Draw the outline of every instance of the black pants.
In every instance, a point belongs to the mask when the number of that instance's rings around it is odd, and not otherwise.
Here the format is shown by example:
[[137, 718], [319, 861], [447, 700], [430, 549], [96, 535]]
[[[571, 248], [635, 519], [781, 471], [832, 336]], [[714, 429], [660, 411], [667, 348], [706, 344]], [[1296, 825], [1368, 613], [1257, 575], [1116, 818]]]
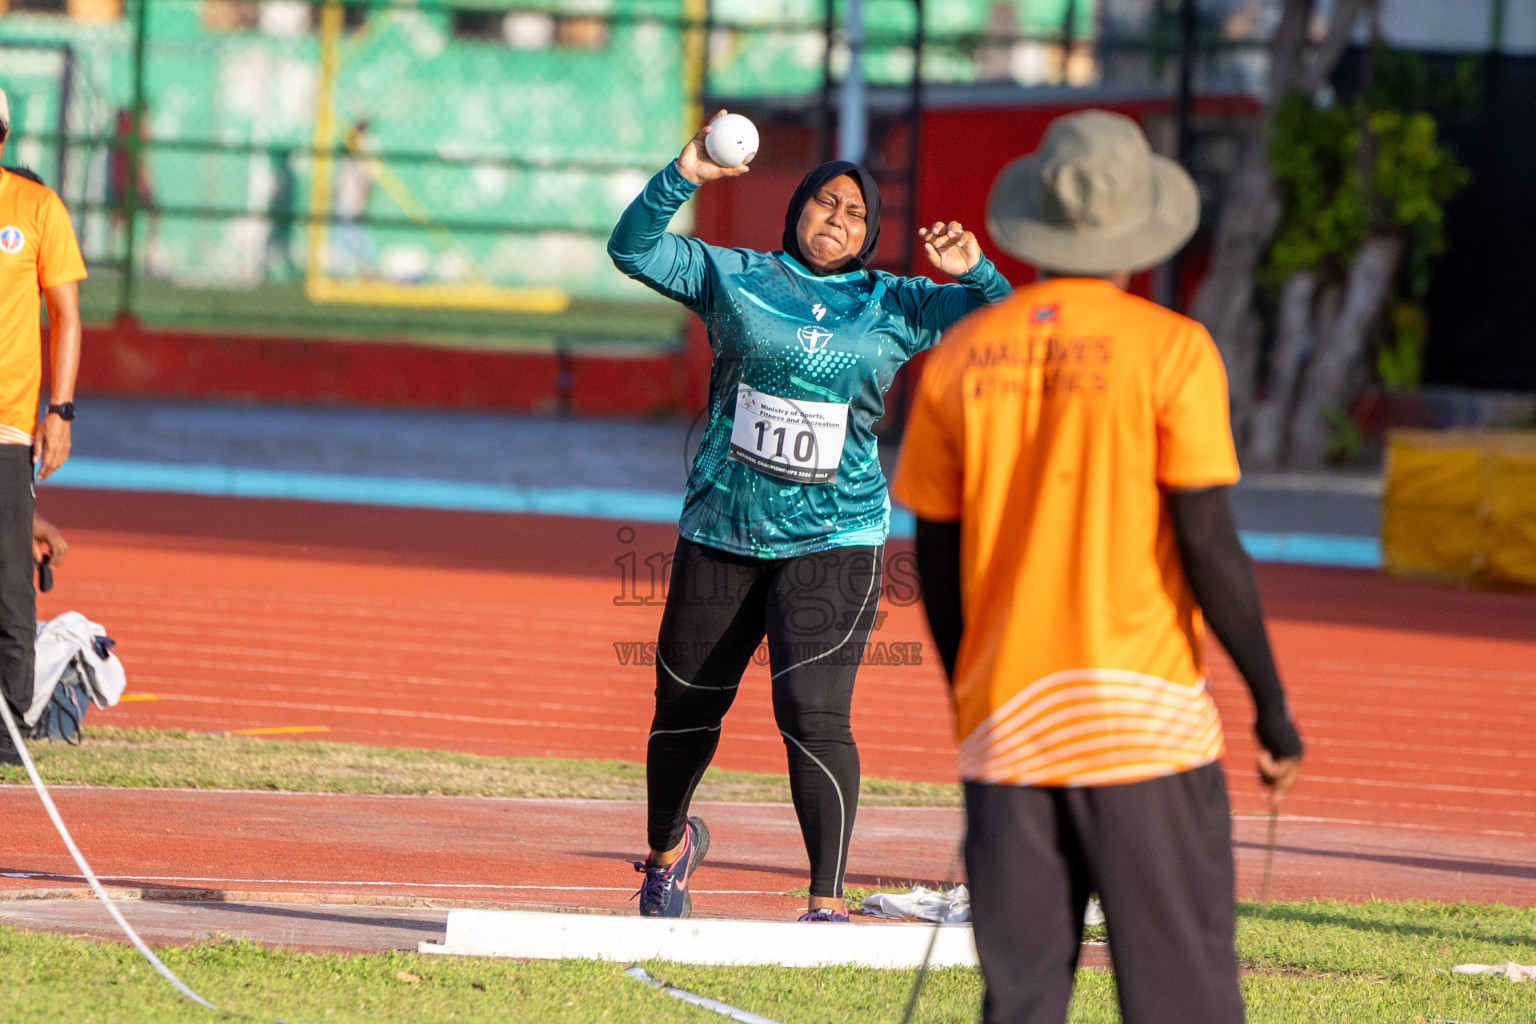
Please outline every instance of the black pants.
[[650, 847], [664, 852], [681, 841], [691, 797], [718, 745], [722, 719], [734, 700], [740, 680], [766, 634], [775, 718], [786, 746], [792, 797], [812, 867], [811, 895], [840, 898], [858, 799], [859, 759], [849, 720], [855, 674], [874, 622], [881, 586], [880, 548], [847, 547], [786, 559], [761, 559], [735, 555], [679, 539], [656, 652], [656, 707], [647, 752]]
[[977, 948], [986, 985], [985, 1024], [1060, 1024], [1066, 1020], [1087, 898], [1096, 890], [1103, 906], [1124, 1024], [1241, 1024], [1244, 1018], [1234, 944], [1235, 905], [1229, 805], [1220, 764], [1138, 783], [1069, 789], [966, 783], [968, 830], [965, 846]]
[[31, 446], [18, 444], [0, 444], [0, 687], [18, 719], [30, 708], [34, 685], [34, 647], [36, 632], [36, 601], [33, 583], [32, 528], [34, 501], [32, 478]]

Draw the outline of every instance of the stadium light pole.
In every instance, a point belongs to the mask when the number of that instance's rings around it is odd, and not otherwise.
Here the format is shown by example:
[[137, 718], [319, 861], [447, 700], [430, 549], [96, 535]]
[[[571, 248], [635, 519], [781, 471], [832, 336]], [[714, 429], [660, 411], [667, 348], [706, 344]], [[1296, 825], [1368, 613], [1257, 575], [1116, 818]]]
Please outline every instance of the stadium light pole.
[[[132, 110], [126, 143], [127, 159], [123, 217], [126, 231], [124, 260], [119, 289], [117, 316], [120, 320], [132, 311], [134, 304], [137, 223], [139, 215], [140, 162], [142, 158], [142, 122], [145, 106], [144, 78], [149, 0], [139, 0], [134, 10], [132, 84]], [[61, 180], [59, 188], [65, 187]]]
[[1198, 56], [1198, 45], [1196, 0], [1182, 0], [1180, 15], [1181, 56], [1177, 100], [1177, 158], [1186, 170], [1190, 170], [1193, 140], [1192, 125], [1194, 90], [1194, 78]]
[[[1181, 0], [1179, 16], [1180, 52], [1177, 90], [1175, 99], [1176, 147], [1176, 159], [1193, 176], [1193, 128], [1194, 80], [1198, 51], [1197, 0]], [[1155, 277], [1156, 300], [1166, 308], [1176, 309], [1178, 304], [1179, 279], [1183, 260], [1181, 252], [1159, 269]]]
[[839, 128], [839, 159], [859, 163], [863, 161], [867, 144], [867, 99], [862, 64], [862, 52], [864, 44], [863, 0], [848, 0], [845, 32], [849, 56], [849, 64], [842, 83]]
[[833, 90], [832, 56], [835, 34], [835, 21], [834, 0], [823, 0], [824, 27], [823, 32], [822, 78], [819, 99], [820, 108], [818, 126], [819, 160], [824, 163], [833, 159]]

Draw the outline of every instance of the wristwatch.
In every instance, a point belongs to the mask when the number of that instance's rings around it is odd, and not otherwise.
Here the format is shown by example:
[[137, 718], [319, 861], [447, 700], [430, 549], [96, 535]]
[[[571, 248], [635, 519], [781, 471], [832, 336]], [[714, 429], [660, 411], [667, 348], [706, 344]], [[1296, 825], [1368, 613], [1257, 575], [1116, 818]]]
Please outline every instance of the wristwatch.
[[47, 412], [51, 414], [58, 414], [65, 422], [72, 421], [75, 417], [75, 405], [72, 401], [56, 404], [50, 404], [47, 408]]

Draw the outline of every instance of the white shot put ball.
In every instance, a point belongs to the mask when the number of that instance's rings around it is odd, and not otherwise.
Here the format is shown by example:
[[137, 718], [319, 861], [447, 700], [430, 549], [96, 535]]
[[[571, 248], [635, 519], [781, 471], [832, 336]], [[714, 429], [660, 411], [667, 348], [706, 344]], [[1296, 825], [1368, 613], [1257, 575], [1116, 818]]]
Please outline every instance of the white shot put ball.
[[723, 167], [734, 168], [750, 162], [756, 155], [759, 145], [759, 135], [755, 126], [747, 117], [737, 114], [726, 114], [711, 121], [709, 133], [705, 137], [705, 147], [710, 160]]

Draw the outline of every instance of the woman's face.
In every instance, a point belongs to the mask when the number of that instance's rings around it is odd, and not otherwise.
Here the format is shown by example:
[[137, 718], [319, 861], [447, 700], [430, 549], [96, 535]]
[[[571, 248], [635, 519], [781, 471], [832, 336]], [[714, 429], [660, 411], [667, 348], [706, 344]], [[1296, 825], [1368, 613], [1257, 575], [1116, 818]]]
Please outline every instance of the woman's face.
[[867, 231], [865, 202], [859, 186], [850, 175], [841, 175], [824, 184], [806, 203], [801, 212], [796, 229], [800, 250], [814, 269], [824, 272], [836, 271], [856, 258], [865, 241]]

